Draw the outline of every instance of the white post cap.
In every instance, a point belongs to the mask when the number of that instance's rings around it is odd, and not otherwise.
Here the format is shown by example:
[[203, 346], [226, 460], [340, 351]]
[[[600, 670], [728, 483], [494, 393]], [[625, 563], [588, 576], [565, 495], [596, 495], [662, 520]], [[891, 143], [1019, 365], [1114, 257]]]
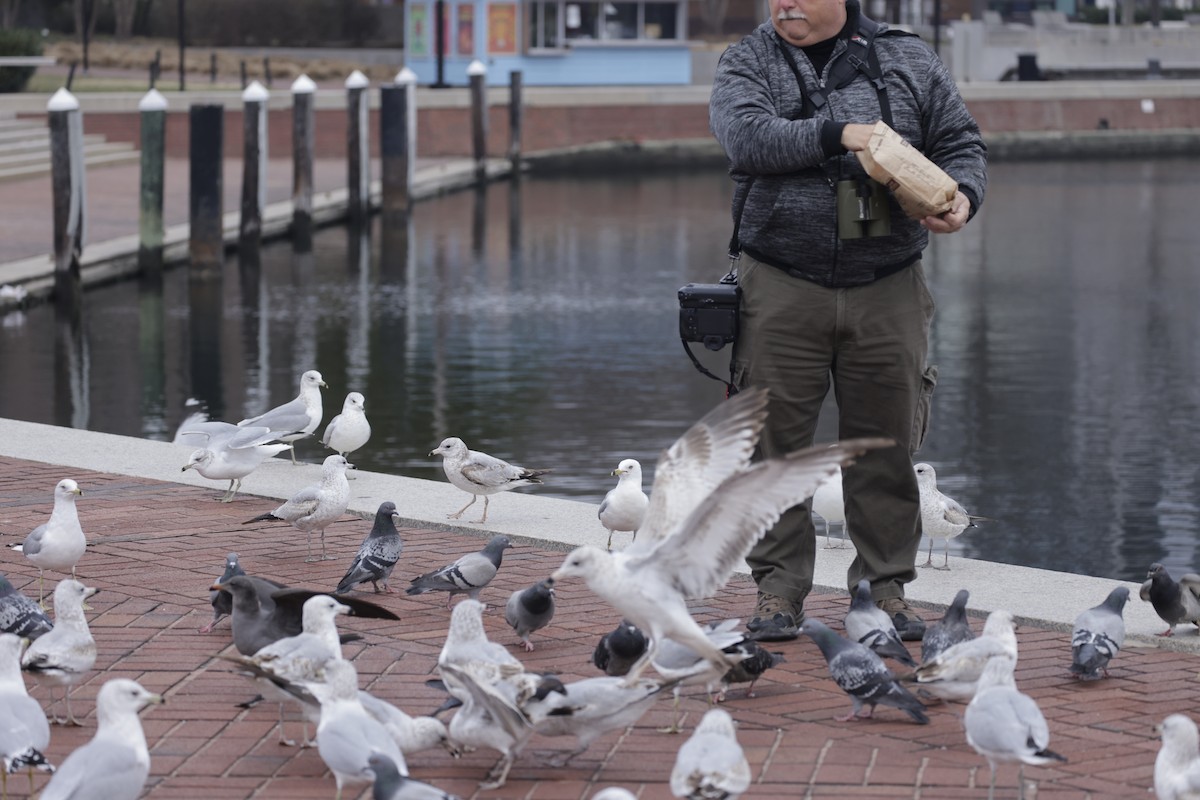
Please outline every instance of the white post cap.
[[294, 94], [310, 94], [315, 92], [317, 88], [315, 82], [310, 79], [306, 74], [302, 74], [294, 80], [291, 86], [291, 92]]
[[349, 75], [345, 81], [345, 88], [350, 89], [359, 89], [368, 87], [370, 83], [369, 79], [360, 71], [356, 69]]
[[475, 76], [486, 75], [487, 69], [483, 62], [475, 58], [469, 65], [466, 71], [468, 76]]
[[76, 97], [64, 87], [59, 89], [52, 95], [47, 104], [47, 111], [65, 111], [78, 110], [80, 106]]
[[397, 84], [411, 85], [417, 83], [417, 74], [410, 68], [405, 65], [396, 75], [393, 82]]
[[168, 100], [158, 90], [152, 88], [142, 97], [138, 104], [138, 110], [142, 112], [165, 111], [168, 107]]
[[269, 91], [258, 81], [254, 79], [245, 89], [242, 94], [242, 100], [245, 102], [262, 102], [269, 99]]

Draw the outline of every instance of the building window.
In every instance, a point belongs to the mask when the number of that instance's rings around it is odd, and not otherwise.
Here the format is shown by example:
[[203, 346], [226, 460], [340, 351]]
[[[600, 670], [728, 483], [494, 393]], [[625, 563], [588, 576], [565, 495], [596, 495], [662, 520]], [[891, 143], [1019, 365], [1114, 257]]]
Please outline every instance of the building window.
[[680, 17], [681, 3], [676, 0], [639, 0], [633, 2], [562, 0], [532, 0], [527, 5], [530, 30], [529, 43], [530, 48], [557, 48], [572, 40], [670, 40], [683, 38]]

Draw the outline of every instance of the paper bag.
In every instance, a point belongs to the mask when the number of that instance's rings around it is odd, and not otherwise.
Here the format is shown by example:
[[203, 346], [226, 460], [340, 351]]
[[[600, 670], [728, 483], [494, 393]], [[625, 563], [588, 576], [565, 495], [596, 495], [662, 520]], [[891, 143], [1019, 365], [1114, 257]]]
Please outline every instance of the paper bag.
[[950, 209], [958, 184], [883, 121], [878, 121], [874, 127], [867, 148], [856, 153], [867, 174], [890, 190], [908, 216], [917, 219], [942, 213]]

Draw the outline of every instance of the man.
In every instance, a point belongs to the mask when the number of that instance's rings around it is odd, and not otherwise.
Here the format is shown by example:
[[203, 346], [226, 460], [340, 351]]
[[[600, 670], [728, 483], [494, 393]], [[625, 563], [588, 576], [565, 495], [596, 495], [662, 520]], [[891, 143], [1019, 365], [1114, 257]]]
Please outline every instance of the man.
[[[915, 560], [921, 537], [919, 499], [911, 458], [924, 437], [937, 368], [925, 366], [933, 304], [919, 260], [931, 233], [950, 233], [961, 229], [981, 205], [986, 184], [986, 147], [946, 68], [921, 39], [861, 20], [857, 0], [768, 0], [772, 18], [723, 54], [713, 85], [709, 124], [728, 156], [738, 187], [734, 205], [743, 257], [740, 273], [741, 321], [733, 361], [734, 385], [770, 387], [769, 417], [760, 442], [760, 457], [775, 457], [810, 445], [831, 378], [839, 411], [839, 438], [886, 435], [897, 446], [864, 454], [844, 475], [847, 527], [858, 552], [846, 575], [848, 588], [868, 578], [876, 604], [891, 614], [903, 639], [920, 640], [925, 624], [904, 599], [904, 585], [916, 578]], [[803, 603], [812, 586], [816, 536], [807, 505], [791, 509], [747, 557], [759, 590], [755, 614], [748, 627], [758, 639], [793, 639], [804, 617]], [[886, 189], [868, 180], [854, 153], [867, 147], [873, 124], [881, 118], [959, 183], [951, 208], [941, 215], [909, 220]], [[877, 202], [864, 224], [853, 215], [873, 193]], [[842, 223], [839, 230], [838, 192], [845, 193]]]

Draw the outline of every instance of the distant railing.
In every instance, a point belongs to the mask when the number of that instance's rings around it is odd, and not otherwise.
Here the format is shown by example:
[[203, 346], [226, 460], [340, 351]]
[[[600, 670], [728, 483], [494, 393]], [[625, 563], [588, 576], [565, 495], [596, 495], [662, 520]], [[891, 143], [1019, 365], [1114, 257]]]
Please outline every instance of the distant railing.
[[57, 58], [46, 56], [5, 56], [0, 58], [0, 67], [28, 67], [51, 66], [57, 64]]

